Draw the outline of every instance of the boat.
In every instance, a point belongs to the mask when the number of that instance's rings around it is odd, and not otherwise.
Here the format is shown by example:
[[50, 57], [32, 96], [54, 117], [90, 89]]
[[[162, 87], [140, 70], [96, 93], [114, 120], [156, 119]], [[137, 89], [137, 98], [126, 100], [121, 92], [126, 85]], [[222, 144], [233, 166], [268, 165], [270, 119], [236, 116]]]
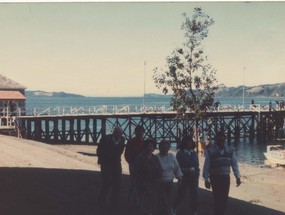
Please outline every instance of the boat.
[[283, 145], [269, 145], [267, 146], [267, 150], [264, 154], [268, 161], [274, 164], [279, 165], [285, 165], [285, 150]]

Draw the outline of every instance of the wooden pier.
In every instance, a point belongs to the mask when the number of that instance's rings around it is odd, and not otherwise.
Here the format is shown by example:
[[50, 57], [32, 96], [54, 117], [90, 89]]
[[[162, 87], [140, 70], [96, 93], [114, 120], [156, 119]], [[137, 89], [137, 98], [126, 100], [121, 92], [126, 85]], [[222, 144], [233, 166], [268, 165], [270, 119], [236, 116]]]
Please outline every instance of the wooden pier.
[[[22, 137], [44, 142], [58, 144], [64, 143], [75, 144], [94, 144], [98, 143], [101, 137], [111, 132], [115, 126], [119, 126], [123, 129], [125, 138], [128, 139], [133, 136], [136, 125], [143, 125], [145, 129], [145, 138], [152, 138], [156, 140], [167, 139], [174, 143], [179, 142], [183, 133], [188, 132], [195, 127], [195, 122], [193, 113], [187, 113], [185, 118], [178, 117], [175, 112], [169, 113], [162, 113], [153, 112], [149, 113], [130, 113], [126, 114], [122, 113], [112, 114], [93, 114], [59, 115], [35, 116], [21, 116], [17, 118], [17, 124]], [[217, 131], [224, 131], [229, 140], [238, 139], [242, 136], [250, 138], [257, 138], [264, 141], [277, 138], [279, 129], [284, 127], [285, 110], [263, 111], [253, 111], [217, 111], [209, 112], [201, 119], [197, 120], [196, 124], [200, 131], [212, 138]]]

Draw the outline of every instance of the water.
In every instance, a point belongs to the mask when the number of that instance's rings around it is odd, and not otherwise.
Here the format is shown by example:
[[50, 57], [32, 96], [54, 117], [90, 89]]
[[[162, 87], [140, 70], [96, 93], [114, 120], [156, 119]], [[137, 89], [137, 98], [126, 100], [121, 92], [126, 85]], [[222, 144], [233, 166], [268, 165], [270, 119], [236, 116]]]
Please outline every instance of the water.
[[[26, 106], [27, 110], [31, 110], [34, 108], [45, 108], [52, 107], [54, 108], [59, 106], [62, 107], [80, 107], [82, 106], [87, 107], [104, 105], [111, 106], [143, 106], [143, 97], [28, 97], [26, 102]], [[245, 108], [249, 106], [253, 98], [255, 104], [264, 106], [268, 105], [271, 100], [274, 108], [275, 105], [275, 100], [285, 100], [285, 97], [281, 98], [267, 97], [260, 97], [256, 98], [248, 97], [244, 99]], [[170, 99], [169, 97], [145, 97], [145, 106], [164, 106], [169, 107]], [[216, 98], [215, 100], [220, 102], [222, 106], [223, 105], [243, 105], [243, 98]]]
[[266, 144], [276, 144], [273, 142], [267, 143], [261, 142], [259, 143], [255, 140], [251, 142], [247, 139], [243, 139], [241, 138], [239, 143], [236, 145], [232, 144], [232, 146], [235, 150], [236, 155], [239, 161], [240, 162], [241, 162], [253, 165], [260, 165], [264, 164], [264, 160], [266, 159], [263, 153], [266, 152]]
[[[110, 107], [115, 106], [143, 106], [143, 97], [60, 97], [56, 98], [52, 97], [28, 97], [26, 101], [26, 108], [27, 112], [32, 111], [33, 108], [38, 108], [45, 109], [51, 107], [53, 108], [58, 107], [86, 107], [99, 106], [106, 105]], [[266, 150], [266, 144], [276, 144], [276, 142], [270, 142], [264, 143], [255, 141], [254, 139], [251, 143], [249, 139], [240, 138], [240, 143], [236, 145], [232, 144], [236, 152], [239, 161], [253, 165], [260, 165], [264, 164], [265, 158], [263, 154]], [[274, 109], [275, 105], [275, 100], [285, 100], [285, 98], [261, 97], [259, 98], [244, 98], [245, 107], [249, 107], [252, 99], [256, 105], [267, 106], [271, 100]], [[148, 106], [164, 106], [169, 107], [170, 99], [169, 97], [146, 97], [144, 104]], [[217, 98], [216, 101], [218, 100], [223, 105], [243, 105], [243, 98]]]

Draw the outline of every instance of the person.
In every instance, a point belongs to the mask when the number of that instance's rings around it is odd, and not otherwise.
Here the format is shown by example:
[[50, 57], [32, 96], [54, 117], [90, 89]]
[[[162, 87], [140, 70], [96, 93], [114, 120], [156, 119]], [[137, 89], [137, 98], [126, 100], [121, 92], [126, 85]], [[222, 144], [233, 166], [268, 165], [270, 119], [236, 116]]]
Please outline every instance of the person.
[[214, 108], [217, 112], [219, 109], [219, 107], [221, 104], [219, 100], [215, 102], [214, 104]]
[[135, 177], [133, 175], [133, 165], [135, 161], [136, 158], [143, 152], [144, 148], [144, 130], [143, 126], [139, 125], [137, 125], [135, 129], [135, 137], [130, 139], [127, 143], [126, 146], [125, 154], [124, 155], [126, 160], [129, 165], [129, 169], [131, 181], [130, 189], [128, 199], [130, 201], [136, 206], [140, 206], [141, 202], [141, 197], [137, 190]]
[[241, 183], [239, 170], [237, 160], [234, 153], [233, 149], [229, 146], [225, 146], [225, 137], [224, 133], [220, 131], [215, 136], [215, 142], [213, 146], [209, 147], [206, 151], [205, 156], [205, 160], [203, 170], [203, 177], [205, 181], [205, 187], [210, 190], [212, 186], [214, 201], [214, 215], [224, 215], [226, 210], [229, 191], [230, 185], [230, 168], [231, 166], [236, 178], [236, 184], [238, 187]]
[[252, 109], [256, 108], [256, 106], [253, 99], [251, 100], [250, 109]]
[[115, 127], [112, 134], [107, 135], [101, 139], [97, 149], [98, 163], [101, 169], [102, 184], [98, 199], [99, 206], [104, 209], [105, 204], [105, 200], [108, 193], [110, 189], [112, 190], [111, 195], [111, 207], [117, 212], [119, 212], [119, 206], [121, 181], [122, 171], [121, 160], [121, 156], [124, 150], [125, 144], [125, 139], [123, 136], [123, 130], [119, 127]]
[[150, 214], [154, 215], [157, 214], [158, 187], [158, 181], [161, 176], [161, 169], [159, 161], [157, 157], [153, 153], [156, 147], [156, 143], [153, 139], [149, 139], [145, 141], [143, 153], [135, 160], [133, 170], [137, 183], [137, 187], [141, 196], [142, 209], [145, 214]]
[[272, 103], [270, 99], [269, 104], [269, 111], [273, 110], [272, 109]]
[[195, 152], [196, 145], [194, 141], [193, 140], [192, 136], [188, 135], [183, 137], [181, 146], [179, 151], [177, 152], [176, 157], [183, 174], [183, 176], [179, 187], [178, 190], [177, 196], [174, 202], [173, 209], [173, 214], [176, 214], [176, 210], [178, 206], [185, 197], [187, 192], [188, 191], [189, 191], [190, 199], [190, 204], [191, 212], [193, 215], [197, 215], [198, 199], [198, 190], [199, 172], [200, 174], [198, 155], [196, 151]]
[[171, 198], [173, 186], [173, 182], [174, 176], [180, 181], [183, 175], [183, 174], [176, 158], [172, 153], [169, 153], [170, 147], [170, 142], [166, 140], [161, 140], [159, 144], [159, 153], [155, 156], [157, 156], [160, 163], [161, 169], [162, 170], [161, 175], [159, 186], [160, 187], [159, 194], [159, 214], [162, 215], [168, 215], [173, 214], [173, 212], [171, 206]]

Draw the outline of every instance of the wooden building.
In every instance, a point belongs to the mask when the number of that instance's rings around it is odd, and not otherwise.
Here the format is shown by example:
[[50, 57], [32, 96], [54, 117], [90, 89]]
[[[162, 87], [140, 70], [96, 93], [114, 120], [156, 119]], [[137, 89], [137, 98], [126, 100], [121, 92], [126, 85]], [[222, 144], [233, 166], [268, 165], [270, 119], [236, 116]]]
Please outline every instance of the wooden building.
[[25, 95], [25, 91], [26, 87], [0, 74], [0, 122], [0, 126], [12, 126], [13, 124], [13, 117], [25, 115], [25, 102], [26, 98]]

